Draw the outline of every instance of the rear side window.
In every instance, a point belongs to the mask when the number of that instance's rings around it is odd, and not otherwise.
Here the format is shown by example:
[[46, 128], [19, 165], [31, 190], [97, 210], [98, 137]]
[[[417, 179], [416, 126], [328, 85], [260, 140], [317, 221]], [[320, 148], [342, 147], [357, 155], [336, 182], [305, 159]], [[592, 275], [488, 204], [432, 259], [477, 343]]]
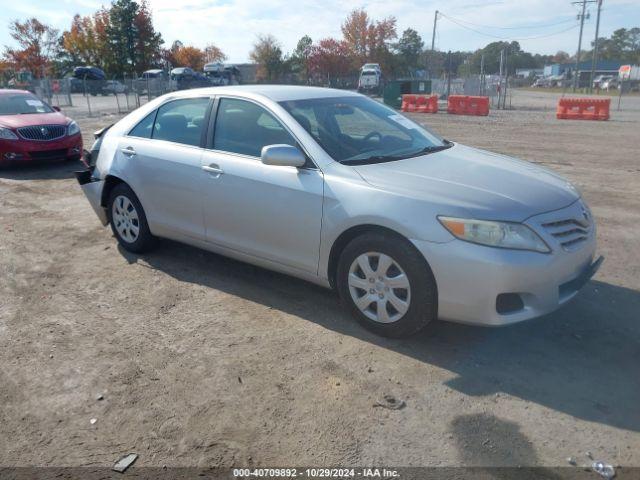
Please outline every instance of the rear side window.
[[153, 139], [163, 140], [188, 145], [199, 146], [204, 125], [205, 116], [210, 102], [209, 98], [197, 98], [191, 99], [175, 100], [160, 107], [156, 116], [152, 134]]
[[151, 138], [156, 111], [155, 110], [148, 115], [142, 120], [129, 132], [129, 136], [137, 137], [142, 138]]
[[218, 150], [259, 157], [263, 146], [278, 144], [285, 144], [297, 147], [296, 141], [273, 115], [263, 108], [251, 102], [223, 97], [220, 101], [215, 125], [214, 148]]

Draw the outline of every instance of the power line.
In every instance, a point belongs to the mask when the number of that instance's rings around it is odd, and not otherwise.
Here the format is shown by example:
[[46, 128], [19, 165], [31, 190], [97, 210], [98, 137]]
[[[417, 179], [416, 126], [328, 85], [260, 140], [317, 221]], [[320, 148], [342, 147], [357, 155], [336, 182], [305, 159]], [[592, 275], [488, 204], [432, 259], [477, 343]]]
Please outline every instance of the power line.
[[450, 17], [441, 12], [440, 11], [439, 15], [457, 25], [461, 27], [474, 32], [478, 34], [497, 39], [504, 40], [512, 40], [518, 41], [536, 39], [549, 37], [561, 34], [576, 28], [578, 27], [578, 24], [572, 25], [571, 27], [558, 31], [547, 34], [539, 35], [535, 36], [523, 37], [518, 38], [507, 36], [499, 36], [480, 31], [458, 22], [457, 20]]
[[[564, 24], [575, 21], [574, 17], [553, 23], [536, 25], [521, 26], [515, 27], [507, 27], [495, 26], [479, 24], [460, 19], [455, 19], [451, 17], [446, 17], [451, 20], [470, 25], [478, 27], [485, 28], [507, 30], [532, 29], [541, 28], [545, 28]], [[441, 12], [439, 13], [443, 16], [446, 16]]]

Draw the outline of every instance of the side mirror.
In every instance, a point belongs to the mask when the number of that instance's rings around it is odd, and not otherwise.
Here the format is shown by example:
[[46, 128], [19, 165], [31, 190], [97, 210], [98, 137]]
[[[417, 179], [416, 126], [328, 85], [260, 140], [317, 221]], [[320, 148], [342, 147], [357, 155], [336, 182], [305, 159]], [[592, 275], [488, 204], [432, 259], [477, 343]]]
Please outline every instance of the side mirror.
[[62, 109], [58, 106], [52, 106], [52, 109], [57, 112], [60, 112], [61, 110]]
[[267, 165], [282, 166], [301, 167], [306, 163], [306, 159], [303, 153], [296, 147], [284, 144], [263, 146], [261, 153], [261, 162]]

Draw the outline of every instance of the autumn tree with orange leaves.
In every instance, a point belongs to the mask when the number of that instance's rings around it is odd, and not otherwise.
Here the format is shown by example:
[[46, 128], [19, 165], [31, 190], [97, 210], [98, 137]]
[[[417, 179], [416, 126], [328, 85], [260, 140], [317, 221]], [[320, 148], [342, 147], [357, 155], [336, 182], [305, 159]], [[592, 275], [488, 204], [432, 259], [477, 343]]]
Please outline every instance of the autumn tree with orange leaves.
[[106, 31], [106, 27], [108, 23], [108, 12], [103, 8], [91, 16], [81, 16], [76, 14], [72, 20], [71, 29], [62, 33], [62, 44], [65, 55], [64, 61], [69, 67], [81, 65], [89, 65], [98, 67], [104, 69], [109, 55]]
[[364, 63], [371, 62], [380, 63], [383, 69], [389, 66], [392, 55], [390, 51], [390, 41], [397, 38], [396, 25], [396, 21], [395, 17], [388, 17], [380, 21], [375, 21], [370, 18], [364, 9], [356, 9], [351, 12], [343, 24], [341, 28], [345, 42], [358, 69]]
[[197, 47], [191, 46], [183, 46], [178, 48], [173, 55], [175, 63], [173, 67], [188, 67], [199, 71], [203, 69], [205, 62], [205, 52]]
[[309, 50], [308, 60], [309, 68], [311, 73], [321, 77], [328, 76], [330, 80], [337, 77], [348, 75], [353, 69], [353, 60], [349, 46], [345, 40], [340, 41], [332, 38], [326, 38], [311, 46]]
[[11, 22], [9, 28], [11, 37], [15, 40], [18, 46], [17, 48], [12, 48], [6, 47], [4, 52], [5, 62], [11, 64], [16, 71], [21, 70], [26, 70], [30, 72], [37, 78], [41, 78], [49, 73], [58, 45], [58, 31], [52, 27], [44, 24], [34, 17], [21, 22], [17, 20]]

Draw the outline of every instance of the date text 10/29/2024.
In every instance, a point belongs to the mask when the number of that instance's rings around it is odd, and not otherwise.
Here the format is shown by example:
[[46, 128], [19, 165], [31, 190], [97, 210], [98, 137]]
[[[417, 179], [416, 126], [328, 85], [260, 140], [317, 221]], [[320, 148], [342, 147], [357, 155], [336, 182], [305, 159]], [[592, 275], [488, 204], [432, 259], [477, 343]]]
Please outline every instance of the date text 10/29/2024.
[[384, 468], [304, 468], [300, 469], [296, 468], [253, 468], [251, 469], [233, 469], [233, 476], [237, 478], [396, 478], [400, 476], [397, 470]]

